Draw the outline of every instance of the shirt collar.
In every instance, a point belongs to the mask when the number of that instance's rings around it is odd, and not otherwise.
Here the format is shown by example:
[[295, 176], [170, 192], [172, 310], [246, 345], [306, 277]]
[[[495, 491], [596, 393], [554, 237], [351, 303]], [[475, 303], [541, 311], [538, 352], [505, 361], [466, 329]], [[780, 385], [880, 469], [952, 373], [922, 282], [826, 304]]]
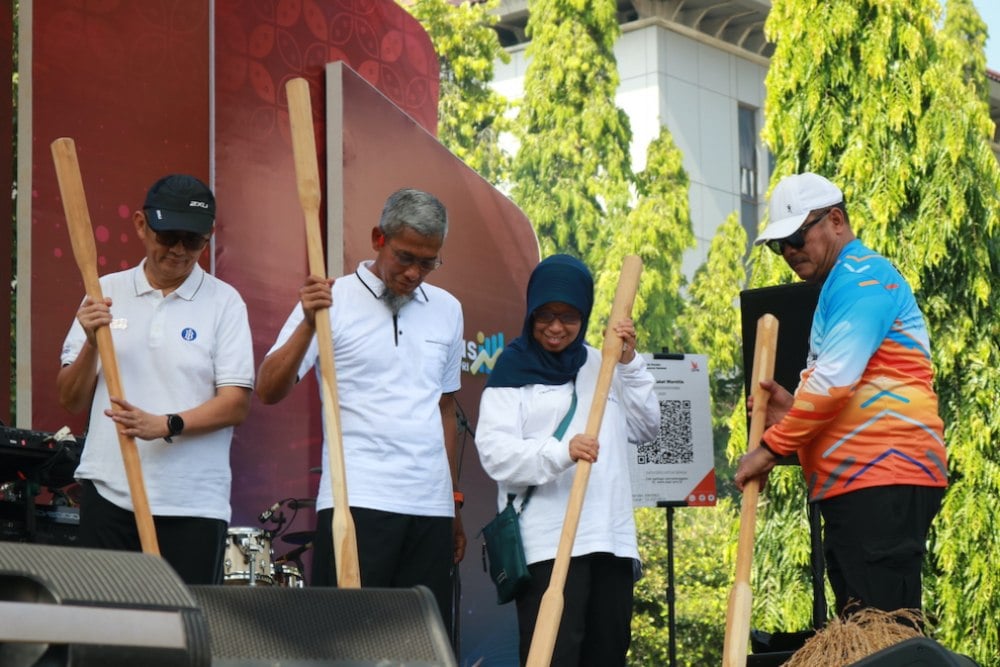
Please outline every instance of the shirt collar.
[[[176, 289], [172, 293], [183, 299], [190, 301], [194, 299], [204, 280], [205, 272], [199, 264], [195, 263], [194, 267], [189, 275], [181, 285]], [[151, 286], [145, 274], [144, 268], [147, 258], [143, 258], [139, 265], [135, 268], [133, 276], [135, 293], [139, 296], [147, 294], [157, 290]]]
[[[366, 260], [360, 262], [355, 273], [359, 279], [375, 298], [380, 298], [386, 289], [384, 282], [371, 270], [374, 260]], [[425, 303], [430, 301], [422, 285], [417, 288], [413, 301], [417, 302], [421, 301]]]

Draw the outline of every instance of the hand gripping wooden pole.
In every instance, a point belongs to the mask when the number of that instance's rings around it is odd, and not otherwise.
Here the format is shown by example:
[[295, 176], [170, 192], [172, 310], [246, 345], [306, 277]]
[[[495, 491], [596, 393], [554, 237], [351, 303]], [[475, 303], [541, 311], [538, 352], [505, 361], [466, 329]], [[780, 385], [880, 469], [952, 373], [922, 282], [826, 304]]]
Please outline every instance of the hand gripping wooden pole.
[[[332, 521], [333, 545], [338, 588], [359, 588], [361, 584], [355, 525], [350, 510], [348, 497], [331, 324], [327, 309], [316, 311], [315, 317], [321, 376], [321, 391], [329, 467], [335, 508]], [[294, 78], [286, 83], [292, 144], [299, 197], [305, 220], [309, 270], [311, 274], [326, 278], [326, 271], [319, 217], [321, 199], [316, 147], [308, 82], [303, 78]]]
[[[564, 603], [563, 593], [591, 468], [591, 462], [578, 460], [557, 552], [549, 584], [542, 599], [526, 663], [527, 667], [549, 667], [561, 619]], [[602, 348], [602, 360], [585, 431], [587, 435], [598, 437], [614, 371], [622, 352], [622, 341], [614, 332], [614, 325], [619, 321], [630, 316], [642, 269], [641, 259], [633, 255], [625, 258], [608, 321]]]
[[[95, 243], [74, 141], [70, 138], [59, 138], [51, 143], [51, 150], [75, 259], [79, 268], [87, 296], [100, 304], [104, 299], [97, 271]], [[134, 438], [123, 434], [120, 426], [116, 428], [142, 550], [146, 554], [160, 555], [158, 542], [145, 488], [138, 451]], [[107, 326], [102, 326], [96, 332], [97, 346], [109, 395], [125, 399], [111, 333]]]
[[[750, 580], [758, 497], [760, 489], [759, 480], [755, 478], [746, 482], [743, 489], [734, 584], [729, 597], [723, 656], [723, 667], [745, 667], [747, 660], [747, 643], [749, 638], [752, 595]], [[760, 317], [757, 324], [751, 385], [751, 393], [754, 399], [748, 438], [748, 452], [758, 448], [765, 428], [767, 407], [770, 394], [759, 386], [761, 381], [773, 379], [778, 331], [778, 321], [771, 313]]]

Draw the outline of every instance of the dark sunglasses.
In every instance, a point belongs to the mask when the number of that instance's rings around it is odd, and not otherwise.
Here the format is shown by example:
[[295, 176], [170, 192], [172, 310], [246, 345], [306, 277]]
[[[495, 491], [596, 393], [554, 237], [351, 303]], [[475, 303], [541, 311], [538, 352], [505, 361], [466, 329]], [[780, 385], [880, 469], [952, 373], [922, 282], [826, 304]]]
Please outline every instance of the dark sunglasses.
[[577, 325], [582, 321], [582, 317], [580, 313], [575, 311], [568, 311], [560, 313], [556, 313], [548, 310], [539, 310], [534, 312], [534, 322], [545, 325], [550, 324], [557, 319], [564, 325]]
[[180, 242], [186, 250], [193, 251], [200, 250], [206, 246], [210, 239], [210, 237], [197, 234], [192, 232], [172, 231], [154, 231], [155, 236], [157, 243], [165, 247], [172, 248]]
[[767, 241], [765, 244], [773, 253], [783, 256], [784, 246], [787, 245], [796, 250], [802, 249], [805, 244], [805, 235], [811, 228], [819, 223], [829, 214], [832, 209], [828, 209], [818, 218], [810, 222], [804, 224], [792, 234], [784, 238]]

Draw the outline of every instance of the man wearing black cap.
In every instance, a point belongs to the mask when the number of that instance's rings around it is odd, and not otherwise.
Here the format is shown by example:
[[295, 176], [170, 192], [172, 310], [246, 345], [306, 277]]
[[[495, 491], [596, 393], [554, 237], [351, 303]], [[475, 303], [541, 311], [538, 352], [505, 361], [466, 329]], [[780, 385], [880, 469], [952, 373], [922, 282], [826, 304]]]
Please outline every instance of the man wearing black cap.
[[767, 411], [767, 426], [760, 447], [742, 457], [734, 481], [741, 490], [750, 478], [765, 479], [778, 457], [797, 454], [807, 482], [810, 502], [817, 503], [824, 519], [824, 548], [828, 573], [839, 613], [855, 604], [889, 611], [921, 607], [921, 568], [929, 526], [939, 508], [949, 476], [926, 324], [909, 285], [887, 259], [864, 246], [851, 229], [841, 190], [827, 179], [811, 172], [784, 177], [774, 189], [769, 204], [769, 223], [755, 242], [779, 254], [801, 279], [822, 285], [811, 328], [809, 356], [794, 397], [771, 380], [760, 384], [772, 394]]
[[[90, 406], [89, 432], [77, 476], [83, 486], [79, 546], [137, 551], [141, 549], [115, 426], [137, 440], [145, 485], [162, 555], [187, 584], [221, 584], [223, 550], [230, 513], [230, 484], [229, 451], [233, 427], [247, 415], [254, 376], [254, 364], [246, 306], [235, 289], [206, 272], [197, 264], [214, 227], [215, 201], [210, 189], [195, 177], [174, 174], [160, 179], [149, 189], [143, 209], [134, 212], [131, 220], [147, 254], [137, 267], [101, 277], [103, 304], [85, 298], [64, 342], [57, 382], [61, 406], [76, 413]], [[109, 397], [97, 350], [95, 331], [103, 326], [110, 326], [125, 396]]]

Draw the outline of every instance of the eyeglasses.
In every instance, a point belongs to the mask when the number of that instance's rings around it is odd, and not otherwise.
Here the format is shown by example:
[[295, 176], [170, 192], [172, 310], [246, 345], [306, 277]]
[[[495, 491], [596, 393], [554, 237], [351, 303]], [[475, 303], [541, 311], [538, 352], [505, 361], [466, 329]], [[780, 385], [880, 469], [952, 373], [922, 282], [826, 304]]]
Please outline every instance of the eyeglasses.
[[439, 257], [429, 258], [419, 258], [407, 252], [397, 250], [389, 243], [389, 247], [393, 254], [396, 262], [400, 267], [407, 268], [415, 264], [423, 271], [427, 272], [432, 271], [438, 268], [443, 264], [443, 260]]
[[193, 251], [200, 250], [206, 246], [210, 239], [210, 237], [197, 234], [192, 232], [170, 231], [154, 231], [156, 242], [165, 247], [172, 248], [180, 242], [186, 250]]
[[784, 238], [767, 241], [765, 245], [776, 254], [783, 255], [784, 247], [786, 244], [794, 249], [799, 250], [803, 248], [805, 244], [805, 235], [811, 228], [819, 223], [829, 214], [832, 209], [827, 209], [820, 217], [810, 222], [804, 224], [792, 234]]
[[580, 313], [574, 310], [557, 313], [547, 310], [537, 310], [534, 314], [534, 322], [545, 325], [550, 324], [557, 319], [564, 325], [577, 325], [582, 321], [582, 317]]

